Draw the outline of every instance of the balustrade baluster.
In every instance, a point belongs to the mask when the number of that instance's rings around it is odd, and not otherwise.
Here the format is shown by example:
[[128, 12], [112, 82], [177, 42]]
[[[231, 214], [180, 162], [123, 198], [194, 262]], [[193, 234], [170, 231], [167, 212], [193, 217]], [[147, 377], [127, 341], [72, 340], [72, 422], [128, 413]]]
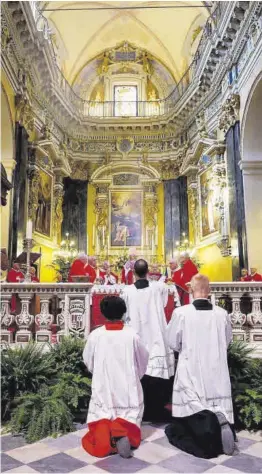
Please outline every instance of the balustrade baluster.
[[237, 340], [239, 340], [246, 341], [247, 337], [246, 338], [246, 333], [243, 327], [246, 321], [246, 315], [243, 313], [241, 313], [240, 304], [240, 300], [241, 300], [240, 296], [233, 296], [232, 299], [232, 313], [228, 316], [230, 316], [232, 325], [233, 333], [233, 338]]
[[36, 342], [47, 342], [51, 343], [51, 325], [54, 319], [53, 315], [49, 313], [49, 301], [51, 297], [51, 296], [44, 295], [40, 295], [40, 302], [41, 308], [40, 313], [35, 316], [35, 323], [37, 327], [36, 334]]
[[[253, 296], [252, 294], [252, 311], [247, 316], [247, 321], [249, 325], [249, 342], [253, 344], [257, 344], [262, 342], [262, 323], [261, 300], [261, 296], [260, 294], [256, 294]], [[261, 350], [261, 356], [262, 354], [262, 347]]]
[[21, 301], [21, 310], [20, 314], [16, 315], [15, 320], [18, 327], [19, 328], [16, 334], [15, 341], [17, 343], [25, 343], [29, 342], [32, 338], [32, 332], [29, 330], [34, 320], [34, 316], [29, 313], [29, 305], [33, 295], [33, 293], [28, 293], [24, 294], [19, 292], [18, 296]]
[[12, 338], [12, 334], [8, 329], [14, 321], [14, 317], [15, 316], [10, 313], [10, 303], [12, 295], [8, 294], [9, 295], [3, 295], [1, 298], [1, 307], [0, 311], [1, 319], [1, 342], [3, 341], [9, 344], [9, 343], [13, 342]]

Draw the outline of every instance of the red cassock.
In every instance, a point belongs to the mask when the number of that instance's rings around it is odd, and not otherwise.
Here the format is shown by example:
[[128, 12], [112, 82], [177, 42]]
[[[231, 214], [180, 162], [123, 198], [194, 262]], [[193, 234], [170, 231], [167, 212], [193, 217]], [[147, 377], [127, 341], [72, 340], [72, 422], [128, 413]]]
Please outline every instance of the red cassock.
[[240, 277], [238, 281], [247, 282], [251, 281], [251, 279], [250, 275], [246, 275], [245, 277]]
[[262, 275], [257, 273], [256, 273], [252, 275], [249, 275], [250, 279], [250, 280], [247, 281], [260, 281], [258, 282], [262, 281]]
[[[10, 283], [18, 283], [25, 278], [24, 274], [20, 271], [18, 271], [12, 268], [7, 274], [7, 282]], [[11, 312], [14, 313], [16, 312], [16, 295], [12, 295], [11, 302]]]
[[[109, 278], [105, 278], [108, 276], [106, 272], [101, 270], [99, 272], [99, 277], [103, 279], [104, 280], [104, 284], [110, 285], [114, 284], [114, 283], [111, 283]], [[110, 271], [110, 276], [112, 276], [114, 280], [115, 278], [115, 284], [117, 284], [118, 282], [118, 276], [111, 272]]]
[[141, 432], [138, 426], [121, 418], [118, 418], [114, 420], [102, 419], [98, 421], [89, 423], [88, 426], [89, 431], [82, 439], [82, 446], [90, 455], [97, 457], [104, 457], [117, 452], [115, 438], [118, 438], [127, 436], [132, 448], [136, 448], [140, 445], [141, 439]]
[[128, 285], [132, 285], [134, 283], [134, 279], [133, 270], [129, 269], [126, 276], [125, 268], [122, 269], [121, 279], [121, 283]]
[[90, 276], [88, 277], [90, 277], [89, 282], [92, 283], [96, 280], [96, 269], [90, 265], [86, 265], [88, 266], [85, 266], [85, 274]]

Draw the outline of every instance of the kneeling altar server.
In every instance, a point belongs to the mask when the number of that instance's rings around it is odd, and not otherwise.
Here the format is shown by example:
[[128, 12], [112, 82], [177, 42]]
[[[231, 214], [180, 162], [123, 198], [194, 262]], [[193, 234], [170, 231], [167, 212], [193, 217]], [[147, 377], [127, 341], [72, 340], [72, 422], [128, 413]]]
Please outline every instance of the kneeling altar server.
[[82, 446], [90, 454], [97, 457], [104, 457], [113, 453], [118, 453], [123, 457], [127, 458], [132, 456], [131, 448], [137, 448], [141, 440], [141, 433], [140, 429], [144, 407], [142, 386], [140, 380], [145, 373], [148, 361], [148, 352], [139, 337], [131, 327], [124, 325], [122, 318], [127, 309], [125, 303], [120, 297], [113, 296], [104, 298], [101, 302], [101, 310], [108, 322], [103, 326], [95, 330], [89, 335], [83, 354], [84, 361], [89, 371], [93, 373], [92, 384], [92, 394], [89, 406], [87, 422], [89, 431], [82, 439]]

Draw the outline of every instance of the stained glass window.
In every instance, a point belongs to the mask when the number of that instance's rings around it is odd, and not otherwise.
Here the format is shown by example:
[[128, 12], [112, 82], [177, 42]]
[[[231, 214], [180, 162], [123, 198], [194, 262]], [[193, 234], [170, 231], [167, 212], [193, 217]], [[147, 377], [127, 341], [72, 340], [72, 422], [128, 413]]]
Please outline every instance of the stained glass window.
[[127, 85], [119, 85], [114, 87], [114, 116], [137, 116], [137, 86]]

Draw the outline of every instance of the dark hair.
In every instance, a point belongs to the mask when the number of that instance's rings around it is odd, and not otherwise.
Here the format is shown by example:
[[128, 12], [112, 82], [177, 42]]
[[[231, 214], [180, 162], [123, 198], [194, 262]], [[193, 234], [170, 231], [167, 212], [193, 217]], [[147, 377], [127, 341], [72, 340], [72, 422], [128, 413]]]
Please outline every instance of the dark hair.
[[140, 259], [135, 262], [134, 269], [136, 275], [141, 278], [145, 278], [149, 270], [148, 268], [148, 264], [144, 259]]
[[106, 296], [100, 303], [100, 308], [102, 313], [105, 317], [106, 319], [111, 320], [121, 320], [123, 316], [126, 312], [127, 310], [125, 302], [123, 299], [117, 296]]

